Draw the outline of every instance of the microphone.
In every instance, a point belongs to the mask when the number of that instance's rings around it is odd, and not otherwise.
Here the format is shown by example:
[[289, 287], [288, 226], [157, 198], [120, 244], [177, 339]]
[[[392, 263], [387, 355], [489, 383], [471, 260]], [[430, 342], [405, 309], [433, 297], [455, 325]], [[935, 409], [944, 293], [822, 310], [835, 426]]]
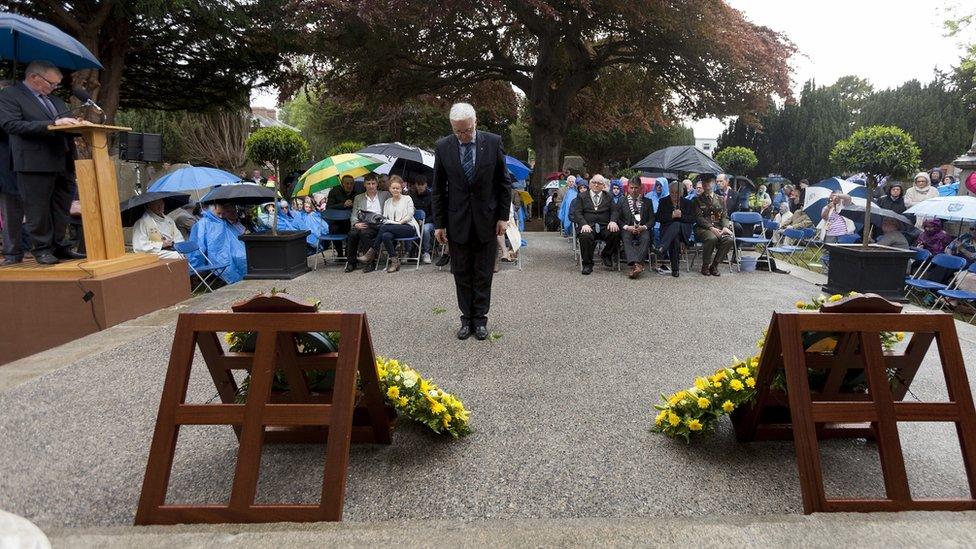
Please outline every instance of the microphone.
[[103, 112], [102, 108], [92, 99], [90, 94], [85, 90], [81, 88], [76, 88], [72, 90], [72, 95], [77, 99], [82, 102], [82, 107], [91, 107], [100, 113], [104, 113]]

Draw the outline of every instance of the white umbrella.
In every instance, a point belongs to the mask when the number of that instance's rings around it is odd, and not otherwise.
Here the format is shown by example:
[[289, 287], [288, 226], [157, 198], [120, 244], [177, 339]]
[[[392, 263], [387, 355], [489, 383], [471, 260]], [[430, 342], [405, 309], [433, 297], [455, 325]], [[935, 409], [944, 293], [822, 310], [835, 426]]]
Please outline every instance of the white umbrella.
[[556, 189], [560, 188], [560, 181], [558, 180], [553, 180], [549, 182], [544, 186], [544, 189]]
[[912, 214], [920, 218], [933, 217], [948, 220], [976, 220], [976, 197], [968, 196], [940, 196], [923, 201], [914, 205], [903, 213]]

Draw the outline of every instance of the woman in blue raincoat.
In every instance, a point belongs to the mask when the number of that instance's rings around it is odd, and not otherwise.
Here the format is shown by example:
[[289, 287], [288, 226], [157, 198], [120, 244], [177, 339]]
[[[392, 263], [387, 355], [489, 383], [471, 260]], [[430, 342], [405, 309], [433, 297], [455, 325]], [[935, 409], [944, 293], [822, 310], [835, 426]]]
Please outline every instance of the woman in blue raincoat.
[[303, 202], [302, 210], [293, 214], [294, 222], [298, 230], [307, 230], [311, 233], [306, 238], [307, 243], [311, 248], [313, 253], [317, 250], [322, 236], [329, 234], [329, 228], [327, 223], [320, 213], [315, 207], [311, 199], [308, 199]]
[[[236, 218], [236, 207], [232, 204], [216, 205], [216, 210], [220, 215], [209, 209], [204, 210], [201, 218], [193, 225], [188, 240], [195, 242], [199, 247], [201, 252], [207, 256], [214, 265], [227, 265], [220, 276], [228, 285], [242, 280], [247, 271], [247, 262], [244, 244], [238, 237], [243, 231]], [[195, 268], [209, 266], [201, 253], [193, 253], [187, 258]]]

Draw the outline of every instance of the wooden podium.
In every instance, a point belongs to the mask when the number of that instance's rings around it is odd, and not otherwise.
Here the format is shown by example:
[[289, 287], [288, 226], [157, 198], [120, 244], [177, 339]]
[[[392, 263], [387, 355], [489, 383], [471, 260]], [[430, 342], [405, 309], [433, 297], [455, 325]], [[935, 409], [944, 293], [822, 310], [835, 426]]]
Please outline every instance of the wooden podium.
[[72, 126], [48, 126], [50, 131], [81, 135], [90, 146], [91, 158], [75, 160], [87, 259], [64, 261], [54, 265], [41, 265], [31, 260], [0, 268], [0, 307], [11, 321], [11, 327], [0, 340], [0, 364], [50, 348], [130, 319], [173, 305], [190, 297], [187, 266], [183, 260], [161, 260], [154, 254], [126, 253], [122, 228], [115, 166], [108, 154], [108, 133], [129, 130], [123, 127], [88, 124]]

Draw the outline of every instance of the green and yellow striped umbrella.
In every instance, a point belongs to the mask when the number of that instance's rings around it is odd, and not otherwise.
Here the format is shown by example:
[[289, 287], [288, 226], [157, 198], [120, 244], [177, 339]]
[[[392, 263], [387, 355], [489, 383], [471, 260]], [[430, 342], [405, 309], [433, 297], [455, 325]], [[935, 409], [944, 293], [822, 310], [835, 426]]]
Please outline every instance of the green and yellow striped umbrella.
[[385, 163], [365, 155], [348, 153], [331, 156], [315, 164], [299, 177], [293, 196], [306, 196], [332, 187], [339, 186], [341, 177], [347, 175], [358, 177], [366, 174]]

